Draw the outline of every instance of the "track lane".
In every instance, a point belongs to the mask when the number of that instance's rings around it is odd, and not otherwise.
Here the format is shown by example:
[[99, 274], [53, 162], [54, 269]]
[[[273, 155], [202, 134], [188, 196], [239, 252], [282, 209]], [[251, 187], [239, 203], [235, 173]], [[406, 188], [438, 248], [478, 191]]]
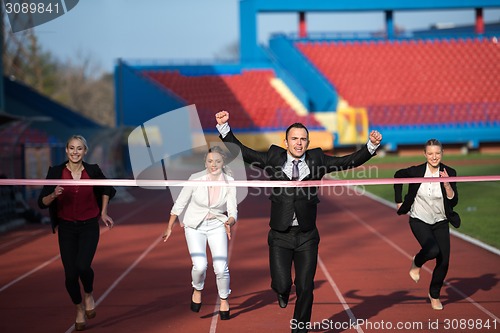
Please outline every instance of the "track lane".
[[[197, 314], [189, 311], [190, 293], [190, 261], [182, 229], [177, 227], [167, 244], [157, 243], [165, 225], [171, 201], [168, 191], [138, 190], [131, 191], [139, 200], [133, 203], [112, 203], [110, 213], [116, 219], [127, 217], [102, 236], [94, 264], [96, 274], [95, 297], [99, 301], [97, 317], [88, 323], [90, 332], [145, 331], [153, 333], [169, 331], [188, 332], [287, 332], [295, 303], [295, 294], [291, 295], [289, 306], [285, 310], [278, 307], [275, 294], [270, 289], [267, 243], [269, 200], [263, 196], [249, 196], [240, 206], [236, 237], [232, 242], [230, 265], [232, 294], [230, 298], [232, 320], [214, 322], [217, 299], [214, 274], [209, 265], [201, 312]], [[317, 222], [321, 233], [320, 260], [315, 281], [316, 286], [312, 322], [344, 323], [349, 321], [348, 307], [355, 318], [373, 322], [403, 322], [442, 323], [447, 319], [467, 319], [486, 320], [492, 316], [476, 306], [480, 305], [494, 316], [499, 314], [499, 257], [452, 236], [452, 258], [447, 280], [451, 285], [443, 288], [444, 311], [432, 311], [426, 296], [430, 273], [423, 269], [421, 281], [416, 285], [408, 276], [410, 256], [419, 248], [407, 225], [407, 217], [398, 217], [393, 209], [365, 197], [323, 195]], [[57, 260], [0, 293], [0, 330], [5, 333], [32, 330], [35, 316], [38, 332], [64, 332], [71, 326], [74, 310], [64, 289], [62, 265]], [[8, 233], [0, 236], [0, 243], [30, 234], [31, 242], [12, 242], [7, 251], [0, 252], [1, 281], [10, 281], [12, 276], [24, 274], [28, 267], [35, 267], [57, 253], [57, 241], [53, 234], [41, 235], [28, 228], [25, 235], [18, 229], [14, 238]], [[315, 332], [360, 332], [354, 329], [323, 328]], [[332, 280], [345, 300], [344, 305], [332, 286]], [[399, 331], [395, 330], [371, 330], [364, 327], [363, 332]], [[418, 332], [437, 332], [430, 328]], [[21, 258], [21, 265], [15, 265], [16, 259]], [[109, 290], [118, 279], [116, 286]], [[129, 269], [142, 256], [141, 260]]]

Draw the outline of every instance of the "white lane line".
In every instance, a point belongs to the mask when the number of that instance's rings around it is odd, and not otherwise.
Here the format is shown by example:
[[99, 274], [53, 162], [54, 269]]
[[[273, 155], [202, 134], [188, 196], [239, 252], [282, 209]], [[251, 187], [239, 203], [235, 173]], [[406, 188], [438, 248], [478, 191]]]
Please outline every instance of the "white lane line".
[[454, 236], [472, 244], [488, 251], [499, 256], [500, 256], [500, 250], [482, 242], [478, 240], [467, 235], [461, 233], [455, 230], [450, 228], [450, 233]]
[[10, 241], [2, 244], [1, 246], [0, 244], [0, 249], [2, 249], [11, 245], [12, 244], [19, 242], [23, 240], [28, 239], [36, 235], [45, 231], [44, 229], [39, 229], [41, 230], [36, 230], [31, 232], [24, 236], [17, 237]]
[[[461, 233], [455, 230], [450, 228], [450, 233], [454, 236], [470, 243], [488, 251], [500, 256], [500, 250], [482, 242], [467, 235]], [[383, 204], [389, 207], [396, 209], [396, 204], [389, 201], [373, 194], [365, 191], [363, 194], [373, 200]]]
[[2, 292], [10, 287], [15, 284], [42, 269], [56, 260], [60, 257], [60, 255], [56, 255], [30, 271], [16, 278], [10, 282], [0, 288], [0, 292]]
[[[140, 263], [153, 248], [157, 246], [162, 239], [159, 237], [130, 265], [111, 285], [99, 298], [96, 302], [96, 307], [104, 300], [121, 281]], [[75, 329], [73, 324], [65, 333], [70, 333]]]
[[[217, 315], [213, 316], [212, 319], [210, 327], [209, 333], [215, 333], [216, 331], [218, 319], [218, 314], [220, 302], [218, 295], [217, 295], [216, 303], [214, 307], [214, 311]], [[228, 256], [228, 266], [229, 264], [233, 248], [234, 241], [235, 241], [238, 224], [237, 224], [232, 228], [231, 233], [231, 240], [229, 241]]]
[[[364, 226], [378, 237], [382, 239], [392, 247], [409, 259], [413, 257], [396, 244], [383, 235], [377, 231], [371, 226], [365, 222], [358, 216], [350, 210], [343, 208], [344, 211], [348, 213], [351, 217]], [[500, 323], [500, 319], [495, 315], [486, 309], [481, 305], [475, 301], [470, 297], [469, 297], [457, 288], [450, 284], [449, 282], [445, 281], [444, 284], [451, 288], [461, 296], [490, 317]], [[428, 267], [423, 267], [424, 270], [432, 274], [432, 272]]]
[[[323, 273], [326, 277], [329, 283], [336, 294], [343, 307], [345, 311], [348, 315], [352, 323], [357, 323], [357, 319], [350, 308], [338, 287], [329, 273], [320, 256], [318, 254], [318, 263]], [[359, 333], [363, 333], [365, 332], [361, 329], [360, 325], [354, 325], [354, 326]]]
[[[0, 292], [2, 292], [10, 287], [42, 269], [56, 260], [60, 258], [59, 254], [50, 259], [24, 274], [16, 278], [10, 282], [0, 288]], [[115, 220], [115, 224], [119, 224], [120, 221], [125, 221], [132, 216], [143, 210], [147, 208], [154, 203], [159, 200], [159, 196], [157, 200], [152, 201], [148, 204], [143, 206], [142, 207], [127, 214], [116, 221]], [[101, 235], [111, 229], [107, 228], [100, 228], [100, 235]]]

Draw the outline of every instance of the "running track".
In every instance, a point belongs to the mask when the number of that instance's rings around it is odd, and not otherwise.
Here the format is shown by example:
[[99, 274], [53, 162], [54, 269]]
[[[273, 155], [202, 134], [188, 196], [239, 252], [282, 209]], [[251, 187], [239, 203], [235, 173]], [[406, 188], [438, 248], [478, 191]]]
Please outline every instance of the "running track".
[[[431, 264], [422, 270], [420, 283], [415, 284], [408, 275], [411, 259], [418, 247], [409, 229], [406, 216], [397, 216], [393, 208], [365, 196], [341, 194], [349, 188], [338, 188], [334, 193], [322, 195], [319, 209], [318, 222], [321, 238], [312, 321], [316, 326], [311, 332], [500, 332], [500, 256], [452, 236], [452, 255], [450, 268], [441, 299], [445, 307], [443, 311], [431, 310], [427, 295]], [[265, 195], [255, 196], [257, 189], [250, 189], [250, 194], [239, 206], [239, 222], [233, 229], [233, 238], [230, 242], [231, 304], [231, 320], [221, 322], [216, 315], [218, 309], [214, 275], [210, 264], [200, 313], [190, 313], [190, 261], [182, 229], [177, 225], [169, 242], [163, 243], [160, 239], [172, 201], [168, 191], [136, 189], [127, 189], [136, 200], [132, 202], [111, 202], [110, 213], [117, 223], [112, 230], [101, 228], [101, 240], [93, 265], [96, 275], [94, 295], [97, 302], [97, 317], [88, 322], [87, 331], [92, 332], [288, 332], [295, 300], [294, 293], [286, 310], [278, 307], [275, 294], [270, 290], [267, 241], [269, 202]], [[65, 290], [62, 265], [58, 256], [57, 238], [47, 225], [28, 225], [0, 236], [0, 332], [72, 332], [75, 311]], [[347, 327], [350, 320], [365, 321], [365, 325]], [[489, 322], [490, 329], [478, 326]], [[439, 329], [428, 326], [439, 322]], [[399, 324], [406, 325], [407, 329], [398, 329]]]

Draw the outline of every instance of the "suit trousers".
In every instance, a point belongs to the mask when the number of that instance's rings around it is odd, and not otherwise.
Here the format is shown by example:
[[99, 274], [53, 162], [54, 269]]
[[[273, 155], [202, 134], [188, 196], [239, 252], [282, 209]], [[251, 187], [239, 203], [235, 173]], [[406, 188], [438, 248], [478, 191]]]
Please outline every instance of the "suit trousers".
[[449, 225], [448, 221], [441, 221], [434, 224], [429, 224], [424, 222], [419, 219], [410, 217], [410, 221], [409, 221], [412, 232], [419, 243], [421, 247], [414, 260], [416, 266], [420, 267], [430, 260], [436, 259], [436, 264], [433, 271], [429, 291], [430, 296], [436, 299], [440, 297], [440, 292], [444, 282], [446, 275], [448, 271], [450, 254], [450, 244]]
[[207, 246], [207, 242], [210, 249], [213, 262], [213, 267], [216, 277], [216, 282], [220, 299], [226, 299], [230, 293], [230, 278], [228, 266], [228, 240], [225, 228], [223, 223], [215, 219], [211, 220], [205, 221], [197, 228], [185, 227], [185, 235], [189, 252], [191, 257], [193, 266], [191, 272], [193, 288], [203, 291], [208, 263], [206, 250]]
[[314, 278], [317, 265], [318, 246], [320, 239], [317, 228], [304, 232], [294, 226], [282, 232], [271, 229], [268, 234], [269, 258], [271, 277], [271, 287], [277, 294], [286, 294], [290, 293], [292, 282], [292, 274], [291, 276], [292, 262], [295, 269], [295, 276], [294, 283], [296, 287], [296, 301], [293, 318], [298, 327], [305, 326], [310, 322], [313, 302]]
[[98, 218], [85, 221], [72, 222], [72, 221], [59, 220], [58, 233], [58, 239], [61, 259], [64, 267], [65, 277], [65, 286], [74, 304], [80, 304], [82, 301], [79, 280], [81, 281], [83, 288], [86, 293], [90, 293], [93, 291], [94, 273], [91, 264], [97, 249], [100, 233]]

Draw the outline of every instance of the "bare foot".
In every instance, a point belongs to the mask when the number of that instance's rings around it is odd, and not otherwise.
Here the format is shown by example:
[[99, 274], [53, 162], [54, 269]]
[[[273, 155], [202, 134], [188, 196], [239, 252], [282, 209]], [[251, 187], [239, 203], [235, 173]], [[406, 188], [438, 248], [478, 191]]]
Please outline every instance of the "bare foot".
[[86, 293], [84, 294], [85, 308], [87, 310], [91, 310], [95, 309], [95, 302], [92, 293]]
[[437, 310], [442, 310], [443, 308], [443, 306], [439, 299], [435, 299], [430, 296], [430, 294], [427, 296], [429, 297], [432, 309]]
[[84, 303], [81, 303], [76, 305], [76, 318], [75, 323], [85, 323], [85, 308], [83, 304]]
[[415, 257], [413, 257], [411, 267], [409, 271], [409, 274], [412, 279], [413, 279], [417, 284], [420, 278], [420, 267], [416, 266], [415, 261]]
[[201, 291], [194, 289], [193, 288], [192, 301], [196, 303], [201, 303]]
[[220, 302], [220, 309], [218, 310], [223, 311], [228, 311], [230, 309], [228, 300], [227, 299], [225, 300], [221, 299]]

